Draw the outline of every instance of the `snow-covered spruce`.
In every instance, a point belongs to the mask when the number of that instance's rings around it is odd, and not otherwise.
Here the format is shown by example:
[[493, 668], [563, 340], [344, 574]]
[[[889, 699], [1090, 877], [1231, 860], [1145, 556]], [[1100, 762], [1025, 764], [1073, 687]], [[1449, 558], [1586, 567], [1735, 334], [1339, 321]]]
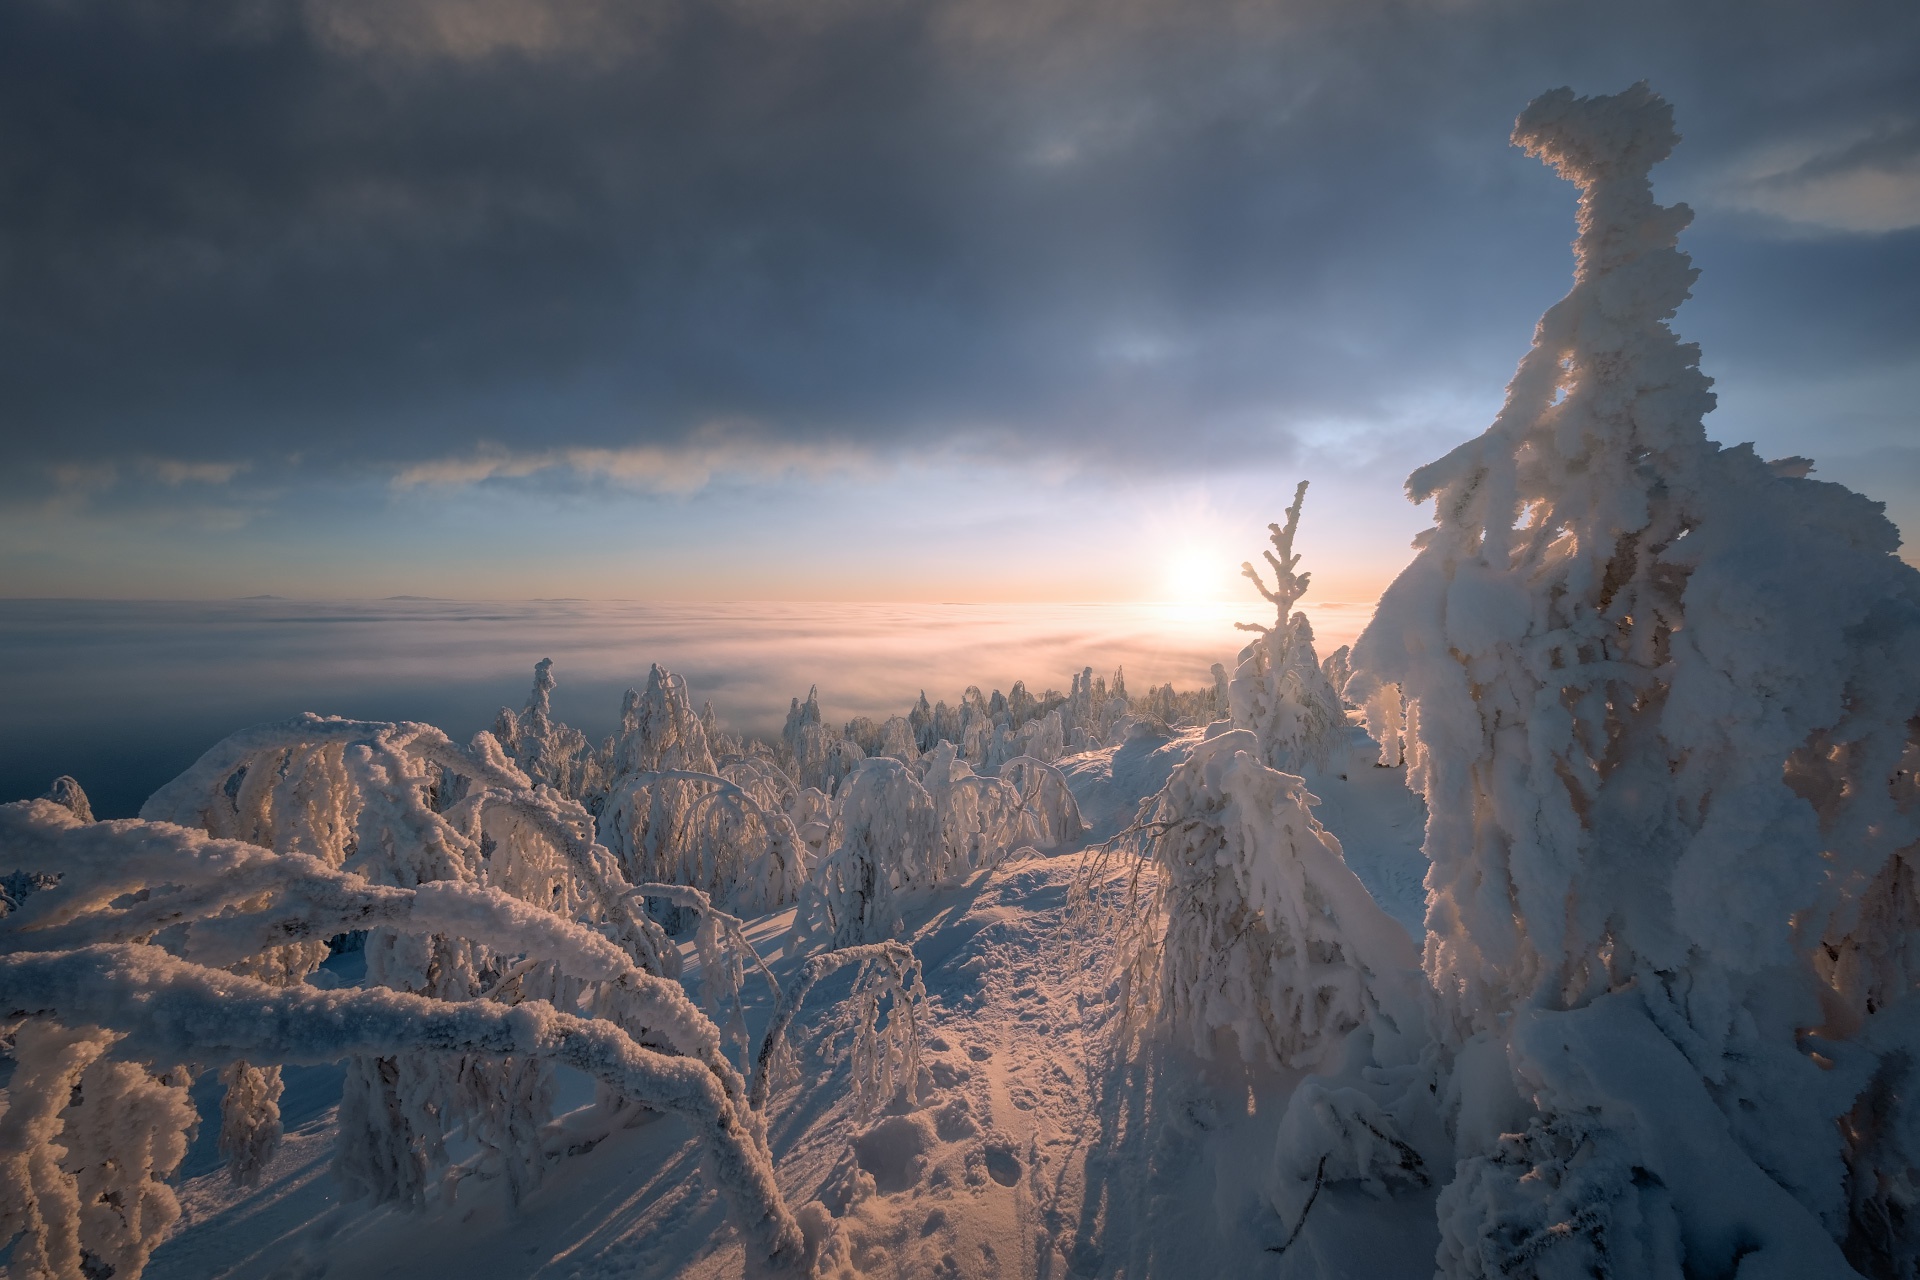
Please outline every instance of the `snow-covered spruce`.
[[1353, 650], [1355, 672], [1405, 694], [1410, 782], [1428, 802], [1428, 970], [1443, 1002], [1455, 1085], [1458, 1177], [1442, 1196], [1442, 1271], [1451, 1277], [1609, 1269], [1613, 1274], [1844, 1274], [1909, 1275], [1920, 1261], [1920, 1143], [1909, 1035], [1920, 968], [1915, 861], [1919, 854], [1920, 575], [1894, 557], [1899, 537], [1875, 502], [1808, 477], [1806, 459], [1772, 461], [1708, 440], [1701, 418], [1714, 405], [1697, 353], [1667, 326], [1697, 276], [1675, 243], [1691, 212], [1654, 203], [1648, 172], [1677, 142], [1669, 106], [1642, 84], [1610, 98], [1547, 93], [1521, 114], [1513, 138], [1581, 188], [1576, 282], [1546, 314], [1490, 429], [1409, 478], [1410, 497], [1436, 501], [1436, 523]]
[[1076, 906], [1096, 912], [1104, 932], [1114, 936], [1121, 1033], [1152, 1026], [1204, 1058], [1224, 1053], [1256, 1065], [1313, 1066], [1378, 1007], [1383, 989], [1400, 986], [1419, 959], [1404, 930], [1382, 912], [1344, 862], [1339, 843], [1312, 817], [1314, 799], [1301, 779], [1263, 765], [1259, 740], [1250, 732], [1236, 729], [1202, 742], [1140, 813], [1141, 862], [1122, 893], [1102, 911], [1093, 900], [1114, 864], [1112, 857], [1089, 857], [1076, 890]]
[[[112, 1029], [95, 1037], [124, 1036], [118, 1051], [141, 1062], [233, 1059], [326, 1062], [351, 1054], [382, 1056], [405, 1050], [420, 1054], [565, 1063], [633, 1099], [682, 1117], [699, 1137], [720, 1190], [748, 1243], [749, 1265], [785, 1271], [803, 1263], [800, 1227], [784, 1205], [757, 1121], [705, 1063], [644, 1048], [611, 1021], [570, 1016], [539, 1000], [508, 1007], [491, 1001], [442, 1001], [380, 989], [320, 991], [308, 987], [280, 988], [183, 961], [149, 945], [103, 945], [68, 951], [0, 955], [0, 1005], [10, 1017]], [[9, 1178], [9, 1209], [31, 1225], [79, 1213], [80, 1180], [55, 1184], [43, 1167], [63, 1132], [43, 1115], [49, 1102], [24, 1123], [30, 1142], [0, 1151], [0, 1175]], [[119, 1214], [102, 1229], [90, 1232], [84, 1219], [75, 1233], [87, 1253], [95, 1239], [112, 1248]], [[13, 1184], [14, 1169], [44, 1174], [38, 1181]], [[183, 1123], [193, 1115], [182, 1099], [176, 1111]], [[77, 1265], [51, 1274], [80, 1276]], [[167, 1152], [176, 1164], [185, 1143]], [[137, 1277], [139, 1264], [115, 1273]]]
[[1282, 771], [1324, 767], [1335, 744], [1341, 740], [1347, 728], [1341, 697], [1324, 672], [1315, 651], [1310, 621], [1292, 608], [1308, 590], [1311, 574], [1295, 573], [1300, 557], [1292, 548], [1308, 483], [1302, 480], [1297, 487], [1285, 526], [1269, 525], [1274, 550], [1263, 553], [1276, 581], [1270, 589], [1252, 563], [1243, 564], [1243, 574], [1277, 611], [1273, 626], [1236, 622], [1237, 628], [1260, 633], [1243, 651], [1227, 690], [1232, 726], [1255, 733], [1264, 763]]

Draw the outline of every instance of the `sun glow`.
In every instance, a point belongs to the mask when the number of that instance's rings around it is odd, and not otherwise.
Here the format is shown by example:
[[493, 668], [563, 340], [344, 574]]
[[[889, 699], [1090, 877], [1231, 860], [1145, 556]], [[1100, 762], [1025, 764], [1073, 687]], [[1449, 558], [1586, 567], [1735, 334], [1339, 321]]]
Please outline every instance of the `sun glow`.
[[1228, 599], [1233, 581], [1234, 562], [1230, 555], [1217, 549], [1187, 545], [1171, 549], [1162, 562], [1161, 598], [1168, 603], [1182, 605], [1217, 604]]

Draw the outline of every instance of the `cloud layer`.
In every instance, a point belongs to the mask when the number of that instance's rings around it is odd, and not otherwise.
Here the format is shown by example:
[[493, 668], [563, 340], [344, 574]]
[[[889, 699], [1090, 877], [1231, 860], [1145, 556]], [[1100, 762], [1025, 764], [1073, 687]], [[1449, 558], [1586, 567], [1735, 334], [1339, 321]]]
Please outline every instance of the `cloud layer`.
[[[1533, 94], [1562, 82], [1596, 93], [1645, 77], [1675, 101], [1687, 142], [1661, 173], [1662, 193], [1703, 210], [1687, 242], [1707, 274], [1680, 327], [1707, 347], [1709, 372], [1762, 389], [1813, 378], [1843, 388], [1831, 403], [1852, 453], [1897, 443], [1920, 385], [1916, 160], [1920, 10], [1909, 3], [1519, 3], [1515, 0], [1123, 0], [831, 0], [799, 6], [739, 0], [213, 0], [23, 1], [0, 13], [0, 507], [113, 495], [133, 507], [251, 511], [322, 502], [329, 485], [421, 493], [477, 486], [686, 494], [725, 480], [777, 486], [928, 464], [1187, 481], [1291, 463], [1405, 473], [1441, 423], [1426, 407], [1489, 402], [1569, 274], [1570, 190], [1504, 144], [1511, 118]], [[1728, 423], [1721, 435], [1794, 435], [1793, 423]]]

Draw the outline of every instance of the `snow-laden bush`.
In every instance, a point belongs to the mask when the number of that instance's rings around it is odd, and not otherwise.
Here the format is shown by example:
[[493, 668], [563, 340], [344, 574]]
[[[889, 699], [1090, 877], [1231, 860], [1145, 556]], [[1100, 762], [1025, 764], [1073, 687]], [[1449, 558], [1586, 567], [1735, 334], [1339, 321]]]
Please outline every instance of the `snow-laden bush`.
[[1351, 666], [1351, 645], [1342, 645], [1322, 660], [1321, 667], [1329, 685], [1337, 694], [1342, 695], [1342, 701], [1345, 706], [1344, 692], [1352, 673]]
[[1088, 829], [1076, 800], [1063, 773], [1049, 762], [1029, 756], [1011, 758], [1000, 766], [997, 777], [1018, 790], [1021, 804], [1031, 824], [1029, 837], [1040, 850], [1053, 850], [1076, 845]]
[[931, 888], [941, 882], [947, 866], [934, 801], [909, 765], [887, 756], [863, 761], [848, 775], [834, 800], [826, 854], [801, 892], [793, 923], [796, 938], [821, 929], [835, 948], [886, 940], [897, 932], [901, 924], [894, 895], [905, 888]]
[[1089, 858], [1074, 887], [1075, 909], [1091, 913], [1101, 932], [1115, 939], [1121, 1034], [1150, 1025], [1204, 1058], [1226, 1053], [1254, 1065], [1314, 1065], [1378, 1007], [1382, 991], [1419, 963], [1406, 932], [1381, 911], [1345, 863], [1339, 843], [1312, 816], [1313, 798], [1299, 778], [1265, 766], [1257, 737], [1238, 729], [1202, 742], [1139, 813], [1141, 856], [1123, 891], [1102, 905], [1096, 900], [1114, 867], [1112, 855]]
[[903, 1096], [910, 1103], [919, 1085], [921, 1035], [918, 1027], [925, 995], [920, 963], [910, 947], [896, 940], [843, 947], [808, 958], [778, 1000], [758, 1052], [750, 1102], [754, 1111], [764, 1110], [775, 1078], [796, 1074], [786, 1032], [807, 996], [820, 980], [849, 965], [858, 965], [852, 998], [856, 1012], [853, 1071], [856, 1115], [863, 1117]]
[[976, 774], [950, 743], [942, 743], [922, 760], [921, 780], [934, 804], [941, 851], [935, 865], [924, 875], [925, 887], [956, 883], [974, 871], [999, 865], [1014, 849], [1035, 841], [1035, 826], [1027, 814], [1020, 789], [1003, 779]]
[[[58, 1277], [112, 1272], [132, 1280], [178, 1210], [162, 1181], [180, 1159], [195, 1113], [185, 1100], [183, 1061], [229, 1068], [222, 1146], [239, 1165], [264, 1159], [259, 1132], [266, 1093], [255, 1073], [235, 1064], [354, 1060], [359, 1063], [445, 1063], [444, 1087], [486, 1063], [528, 1088], [537, 1067], [566, 1062], [629, 1100], [684, 1115], [703, 1139], [721, 1188], [761, 1260], [782, 1266], [799, 1260], [800, 1236], [774, 1182], [763, 1131], [748, 1109], [745, 1083], [722, 1053], [721, 1034], [675, 984], [648, 971], [613, 937], [494, 888], [450, 879], [406, 888], [372, 883], [320, 860], [154, 821], [83, 823], [69, 808], [44, 800], [0, 807], [0, 859], [6, 870], [58, 876], [0, 921], [0, 1017], [23, 1024], [16, 1038], [19, 1063], [0, 1124], [0, 1227], [21, 1238], [14, 1257]], [[359, 928], [424, 939], [496, 960], [487, 988], [453, 999], [376, 989], [327, 991], [250, 976], [261, 956]], [[343, 1100], [341, 1172], [350, 1178], [383, 1156], [401, 1168], [376, 1171], [390, 1187], [417, 1187], [447, 1130], [406, 1137], [410, 1125], [377, 1125], [371, 1143], [358, 1130], [376, 1105], [431, 1077], [387, 1069], [387, 1091]], [[470, 1124], [516, 1193], [529, 1189], [550, 1158], [538, 1145], [543, 1116], [520, 1116], [531, 1125], [532, 1152], [499, 1143], [498, 1130]], [[442, 1121], [457, 1095], [442, 1086], [421, 1110]], [[511, 1114], [525, 1098], [491, 1099]], [[592, 1009], [591, 1019], [558, 1012], [559, 1007]]]
[[1251, 563], [1242, 564], [1243, 574], [1277, 611], [1273, 626], [1237, 622], [1235, 627], [1260, 634], [1242, 650], [1228, 688], [1228, 708], [1234, 728], [1253, 732], [1259, 741], [1262, 760], [1273, 768], [1297, 772], [1307, 767], [1324, 768], [1333, 749], [1345, 737], [1346, 721], [1341, 697], [1324, 672], [1314, 649], [1312, 628], [1304, 613], [1293, 612], [1293, 607], [1308, 590], [1311, 574], [1295, 573], [1300, 557], [1292, 548], [1308, 483], [1302, 480], [1286, 513], [1286, 526], [1268, 525], [1274, 549], [1263, 554], [1276, 579], [1271, 589]]
[[1489, 431], [1409, 478], [1410, 497], [1436, 501], [1436, 523], [1353, 650], [1356, 673], [1405, 695], [1410, 779], [1428, 803], [1428, 971], [1443, 1001], [1445, 1054], [1494, 1073], [1510, 1067], [1519, 1125], [1457, 1122], [1459, 1176], [1442, 1198], [1445, 1274], [1844, 1274], [1841, 1252], [1874, 1274], [1911, 1274], [1920, 1246], [1913, 1145], [1912, 1080], [1896, 1027], [1920, 978], [1914, 863], [1919, 854], [1920, 575], [1894, 557], [1899, 537], [1876, 503], [1808, 477], [1806, 459], [1772, 462], [1707, 439], [1701, 418], [1714, 405], [1696, 350], [1667, 327], [1697, 275], [1675, 243], [1691, 212], [1654, 203], [1648, 172], [1677, 142], [1668, 105], [1642, 84], [1611, 98], [1547, 93], [1520, 116], [1514, 139], [1581, 188], [1575, 286], [1545, 314]]
[[598, 831], [630, 879], [693, 886], [733, 911], [747, 915], [766, 914], [794, 901], [809, 869], [806, 845], [785, 808], [765, 804], [754, 792], [718, 774], [678, 769], [623, 775], [613, 783], [598, 821]]

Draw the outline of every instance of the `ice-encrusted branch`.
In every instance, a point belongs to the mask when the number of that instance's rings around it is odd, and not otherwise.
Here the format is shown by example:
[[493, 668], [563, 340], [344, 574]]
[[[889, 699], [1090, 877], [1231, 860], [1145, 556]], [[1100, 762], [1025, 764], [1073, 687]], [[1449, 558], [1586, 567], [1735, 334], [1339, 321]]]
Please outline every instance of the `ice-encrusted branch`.
[[746, 967], [750, 964], [764, 979], [777, 1002], [780, 992], [778, 980], [747, 937], [742, 920], [715, 907], [709, 895], [695, 887], [646, 882], [627, 891], [635, 900], [662, 899], [693, 912], [698, 920], [694, 943], [702, 964], [701, 999], [708, 1014], [722, 1029], [723, 1034], [745, 1054], [748, 1044], [743, 997]]
[[[1261, 597], [1273, 604], [1276, 610], [1276, 626], [1284, 626], [1291, 616], [1293, 606], [1308, 591], [1311, 575], [1294, 573], [1301, 557], [1292, 550], [1309, 481], [1298, 482], [1292, 504], [1286, 509], [1286, 526], [1274, 524], [1268, 526], [1274, 549], [1261, 553], [1274, 575], [1275, 585], [1269, 588], [1258, 570], [1249, 561], [1242, 564], [1242, 575], [1252, 582]], [[1258, 624], [1236, 623], [1237, 628], [1264, 633], [1270, 629]]]
[[129, 820], [83, 824], [51, 801], [32, 801], [0, 806], [0, 867], [64, 867], [60, 883], [32, 897], [24, 910], [0, 919], [0, 952], [59, 950], [92, 943], [146, 942], [165, 929], [177, 954], [202, 964], [225, 967], [276, 946], [380, 926], [404, 933], [453, 936], [486, 943], [502, 953], [532, 955], [583, 981], [612, 984], [622, 990], [629, 1017], [675, 1049], [728, 1072], [716, 1029], [676, 984], [635, 965], [625, 949], [596, 931], [489, 887], [437, 881], [410, 890], [377, 885], [302, 854], [276, 854], [244, 841], [222, 840], [169, 824]]
[[489, 788], [476, 792], [463, 802], [477, 815], [482, 826], [505, 815], [533, 830], [564, 858], [575, 884], [613, 929], [636, 963], [665, 976], [678, 975], [679, 954], [659, 926], [634, 905], [627, 891], [627, 882], [610, 852], [592, 838], [593, 820], [578, 804], [545, 789], [537, 792], [505, 791]]
[[557, 1061], [581, 1071], [630, 1098], [683, 1117], [699, 1138], [752, 1256], [774, 1269], [792, 1269], [802, 1262], [802, 1235], [779, 1190], [759, 1131], [704, 1063], [647, 1050], [610, 1022], [564, 1014], [540, 1001], [507, 1007], [484, 1001], [448, 1002], [380, 989], [320, 991], [304, 987], [281, 988], [186, 962], [148, 945], [102, 945], [70, 951], [0, 955], [0, 1017], [54, 1018], [69, 1024], [105, 1026], [126, 1037], [126, 1048], [148, 1060], [331, 1062], [350, 1055], [390, 1054], [402, 1050]]
[[[749, 1101], [755, 1111], [765, 1110], [772, 1078], [786, 1049], [788, 1028], [812, 988], [822, 979], [851, 965], [862, 966], [863, 976], [874, 975], [882, 980], [866, 993], [868, 1006], [861, 1019], [861, 1042], [872, 1044], [866, 1055], [856, 1046], [856, 1087], [869, 1097], [914, 1087], [918, 1064], [917, 1006], [925, 996], [919, 961], [909, 946], [896, 940], [847, 947], [818, 954], [804, 962], [780, 997], [758, 1050]], [[887, 1044], [874, 1024], [879, 998], [891, 996]], [[871, 984], [856, 982], [857, 989]]]

